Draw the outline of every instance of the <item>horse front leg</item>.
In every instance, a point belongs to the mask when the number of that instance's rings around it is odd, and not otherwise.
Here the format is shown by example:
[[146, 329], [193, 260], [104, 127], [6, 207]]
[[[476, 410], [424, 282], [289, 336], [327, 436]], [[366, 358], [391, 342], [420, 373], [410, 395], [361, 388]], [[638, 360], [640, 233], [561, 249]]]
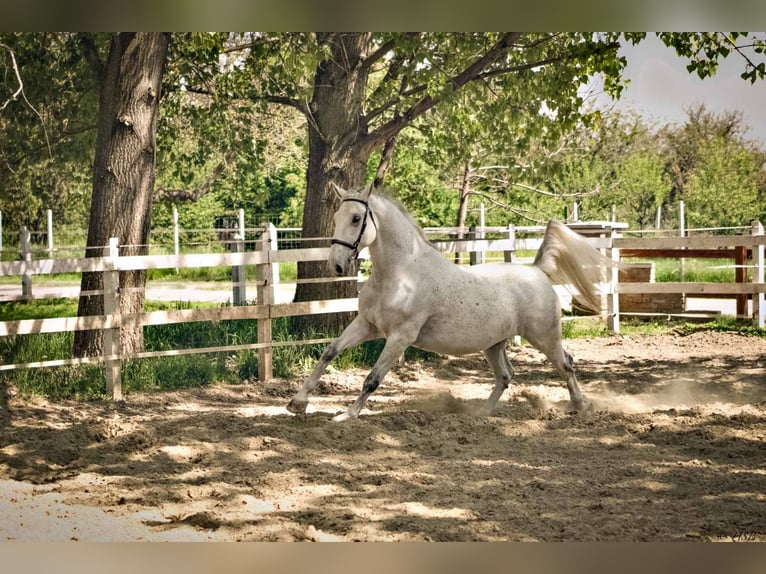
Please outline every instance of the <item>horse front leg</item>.
[[316, 387], [327, 366], [336, 356], [345, 350], [356, 346], [364, 342], [375, 338], [379, 336], [377, 329], [359, 314], [344, 330], [338, 338], [329, 345], [325, 350], [309, 376], [305, 381], [302, 387], [292, 398], [286, 407], [288, 411], [297, 414], [301, 414], [305, 412], [309, 401], [308, 396]]
[[342, 421], [357, 417], [361, 411], [370, 395], [376, 390], [385, 376], [401, 356], [409, 345], [416, 339], [414, 338], [405, 337], [401, 336], [390, 336], [387, 340], [383, 350], [375, 364], [363, 383], [362, 393], [358, 397], [347, 410], [347, 411], [334, 417], [332, 421]]

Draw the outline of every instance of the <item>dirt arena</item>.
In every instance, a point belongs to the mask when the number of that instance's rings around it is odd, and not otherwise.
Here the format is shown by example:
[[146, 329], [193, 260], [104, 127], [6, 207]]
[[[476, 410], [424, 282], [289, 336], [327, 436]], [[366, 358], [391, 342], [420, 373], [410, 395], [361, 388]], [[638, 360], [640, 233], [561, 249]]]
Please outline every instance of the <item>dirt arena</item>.
[[596, 403], [593, 413], [568, 413], [566, 387], [537, 352], [528, 347], [511, 349], [517, 381], [491, 418], [473, 414], [491, 391], [491, 374], [480, 355], [403, 364], [388, 376], [359, 420], [332, 424], [329, 416], [344, 409], [359, 391], [365, 371], [327, 372], [306, 416], [293, 417], [283, 407], [302, 380], [284, 380], [164, 394], [130, 395], [125, 403], [50, 403], [41, 399], [21, 399], [9, 388], [0, 396], [0, 540], [159, 541], [163, 540], [310, 541], [512, 540], [633, 541], [766, 540], [766, 339], [700, 331], [690, 335], [630, 336], [565, 341], [565, 346], [574, 355], [583, 391]]

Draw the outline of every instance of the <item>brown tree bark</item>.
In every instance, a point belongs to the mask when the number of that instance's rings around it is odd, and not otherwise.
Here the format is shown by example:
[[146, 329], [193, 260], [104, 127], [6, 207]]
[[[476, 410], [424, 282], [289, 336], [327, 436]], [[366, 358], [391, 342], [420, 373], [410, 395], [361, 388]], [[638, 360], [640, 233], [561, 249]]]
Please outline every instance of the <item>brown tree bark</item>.
[[[167, 57], [169, 33], [121, 33], [113, 35], [106, 63], [101, 63], [92, 52], [90, 58], [99, 75], [100, 93], [97, 142], [93, 170], [93, 183], [86, 253], [87, 257], [100, 257], [111, 236], [119, 238], [121, 255], [140, 255], [148, 253], [148, 240], [155, 173], [156, 136], [161, 84]], [[120, 313], [125, 314], [143, 311], [146, 271], [131, 271], [120, 273]], [[74, 356], [93, 356], [103, 354], [103, 337], [101, 331], [80, 331], [75, 334]], [[120, 341], [122, 353], [129, 354], [143, 349], [143, 330], [122, 328]], [[103, 295], [86, 295], [79, 298], [78, 316], [103, 314]], [[83, 292], [103, 289], [101, 273], [82, 273], [81, 288]]]
[[[365, 184], [367, 162], [372, 150], [358, 144], [359, 120], [362, 116], [368, 70], [361, 64], [370, 46], [371, 33], [352, 33], [348, 34], [319, 34], [319, 41], [331, 46], [333, 56], [320, 64], [315, 75], [313, 96], [309, 106], [309, 156], [306, 197], [302, 224], [304, 237], [331, 237], [333, 233], [333, 215], [339, 205], [331, 183], [346, 189], [359, 189]], [[352, 281], [329, 283], [299, 283], [296, 290], [295, 302], [352, 297], [357, 296], [357, 284]], [[350, 312], [308, 317], [294, 317], [291, 327], [300, 333], [312, 329], [338, 334], [353, 317]], [[328, 276], [326, 262], [303, 262], [298, 264], [298, 277], [302, 279]], [[356, 274], [357, 266], [352, 266], [351, 274]]]

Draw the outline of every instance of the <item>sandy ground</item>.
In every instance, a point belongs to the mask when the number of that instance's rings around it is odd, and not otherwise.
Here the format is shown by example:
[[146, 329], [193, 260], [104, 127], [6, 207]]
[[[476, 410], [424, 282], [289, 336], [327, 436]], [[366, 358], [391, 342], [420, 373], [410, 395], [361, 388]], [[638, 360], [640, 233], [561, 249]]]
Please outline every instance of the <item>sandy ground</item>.
[[569, 413], [566, 388], [539, 353], [526, 346], [511, 349], [517, 379], [491, 418], [474, 415], [491, 390], [491, 374], [480, 355], [403, 364], [390, 374], [358, 420], [333, 424], [329, 419], [357, 396], [365, 371], [327, 372], [306, 416], [290, 416], [283, 407], [302, 380], [279, 380], [173, 393], [128, 396], [126, 402], [51, 403], [41, 399], [20, 399], [12, 389], [0, 389], [0, 541], [309, 540], [313, 541], [506, 540], [661, 540], [766, 540], [766, 340], [724, 333], [703, 332], [687, 335], [610, 337], [567, 341], [566, 348], [574, 355], [582, 388], [597, 407], [588, 414]]

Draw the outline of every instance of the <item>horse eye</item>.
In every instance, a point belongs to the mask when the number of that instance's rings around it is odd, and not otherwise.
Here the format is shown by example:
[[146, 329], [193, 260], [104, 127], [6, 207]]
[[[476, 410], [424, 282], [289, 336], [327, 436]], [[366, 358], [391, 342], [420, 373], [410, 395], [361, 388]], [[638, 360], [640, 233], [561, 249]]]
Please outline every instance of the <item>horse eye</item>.
[[358, 224], [361, 220], [361, 217], [358, 215], [353, 215], [352, 219], [352, 223], [354, 224]]

